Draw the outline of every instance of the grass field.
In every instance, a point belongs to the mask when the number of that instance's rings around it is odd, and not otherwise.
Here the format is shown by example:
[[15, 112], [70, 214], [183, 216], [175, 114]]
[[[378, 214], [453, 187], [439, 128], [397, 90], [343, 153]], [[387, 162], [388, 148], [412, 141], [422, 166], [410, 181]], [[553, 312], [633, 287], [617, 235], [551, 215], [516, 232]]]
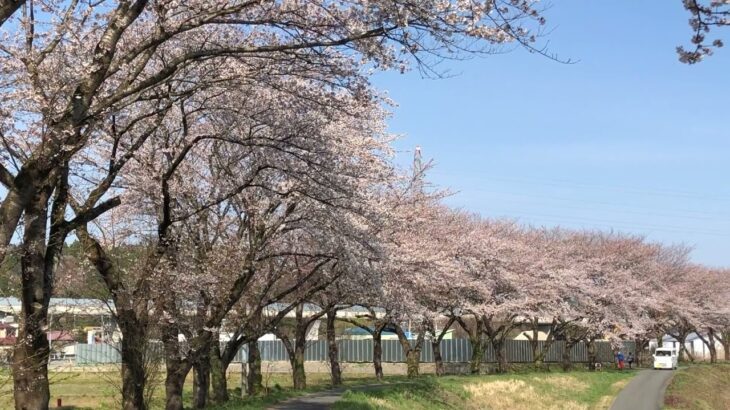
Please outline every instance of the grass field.
[[[55, 406], [57, 398], [61, 398], [64, 406], [80, 409], [95, 409], [110, 410], [120, 408], [120, 378], [118, 372], [93, 372], [79, 373], [51, 372], [50, 376], [51, 382], [51, 405]], [[304, 391], [291, 391], [292, 384], [290, 375], [279, 373], [269, 373], [264, 375], [264, 384], [271, 392], [266, 396], [250, 399], [240, 399], [240, 374], [232, 373], [229, 378], [229, 387], [231, 391], [233, 400], [225, 406], [212, 408], [217, 409], [261, 409], [280, 400], [329, 387], [329, 374], [320, 373], [307, 374], [308, 389]], [[0, 373], [0, 410], [8, 410], [13, 409], [12, 396], [12, 381], [8, 372]], [[371, 374], [346, 374], [346, 385], [352, 385], [376, 381]], [[164, 386], [160, 385], [156, 388], [153, 408], [162, 408], [164, 396]], [[186, 382], [185, 400], [189, 400], [192, 390], [192, 376]]]
[[607, 371], [609, 372], [538, 373], [477, 376], [424, 377], [409, 384], [399, 384], [365, 392], [347, 392], [341, 401], [334, 406], [337, 410], [358, 410], [381, 409], [395, 410], [482, 409], [504, 410], [511, 409], [608, 409], [614, 397], [635, 373]]
[[[390, 385], [367, 392], [347, 392], [335, 409], [404, 409], [504, 409], [607, 409], [615, 395], [635, 373], [629, 372], [611, 372], [592, 373], [579, 371], [570, 373], [535, 373], [477, 376], [449, 376], [440, 378], [425, 376], [415, 380], [408, 380], [403, 377], [388, 377], [387, 381]], [[51, 373], [52, 406], [61, 397], [65, 407], [81, 409], [119, 409], [119, 377], [117, 372], [95, 373], [60, 373]], [[265, 375], [265, 384], [269, 390], [268, 395], [251, 399], [240, 399], [240, 378], [238, 374], [232, 373], [228, 385], [232, 390], [232, 400], [224, 406], [211, 408], [217, 410], [247, 410], [262, 409], [284, 399], [329, 387], [329, 374], [307, 374], [309, 388], [305, 391], [291, 391], [291, 378], [288, 374], [271, 373]], [[12, 384], [6, 372], [0, 382], [0, 410], [12, 409]], [[346, 385], [355, 385], [376, 382], [371, 374], [346, 374]], [[162, 408], [164, 388], [160, 385], [156, 392], [153, 408]], [[189, 400], [192, 387], [192, 378], [186, 384], [185, 398]]]
[[667, 390], [665, 397], [665, 409], [705, 409], [709, 410], [722, 409], [730, 409], [730, 364], [726, 363], [716, 364], [717, 365], [701, 364], [693, 365], [686, 368], [682, 368], [676, 372]]

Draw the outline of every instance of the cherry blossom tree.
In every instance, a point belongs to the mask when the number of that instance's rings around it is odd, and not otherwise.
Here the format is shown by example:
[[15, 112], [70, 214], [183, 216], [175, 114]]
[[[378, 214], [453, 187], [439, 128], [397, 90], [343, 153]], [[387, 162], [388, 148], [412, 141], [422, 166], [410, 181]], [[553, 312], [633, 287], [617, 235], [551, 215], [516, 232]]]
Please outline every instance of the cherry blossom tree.
[[[409, 61], [428, 72], [430, 60], [471, 51], [489, 51], [490, 47], [514, 40], [530, 48], [536, 32], [528, 27], [543, 23], [530, 1], [510, 2], [380, 2], [340, 1], [327, 4], [315, 1], [293, 2], [227, 1], [217, 3], [137, 0], [99, 3], [56, 1], [31, 2], [11, 1], [0, 2], [0, 86], [5, 91], [0, 98], [0, 131], [4, 143], [0, 179], [5, 189], [0, 207], [0, 236], [1, 260], [22, 220], [22, 233], [19, 237], [23, 274], [23, 317], [14, 369], [16, 406], [46, 407], [49, 396], [45, 362], [49, 350], [43, 332], [52, 285], [53, 264], [67, 234], [121, 203], [108, 189], [135, 153], [143, 147], [167, 111], [177, 106], [184, 94], [226, 78], [251, 79], [254, 73], [265, 75], [256, 82], [283, 76], [291, 81], [323, 74], [323, 90], [342, 88], [367, 94], [366, 69], [406, 69]], [[83, 206], [71, 207], [67, 192], [77, 190], [75, 176], [87, 174], [90, 154], [100, 149], [112, 153], [112, 166], [96, 187], [87, 187], [88, 199], [74, 199]], [[233, 60], [239, 66], [223, 74], [214, 67], [228, 68]]]
[[688, 50], [682, 46], [676, 48], [680, 61], [686, 63], [691, 64], [698, 63], [707, 56], [712, 55], [714, 49], [722, 47], [725, 43], [720, 39], [707, 40], [707, 35], [712, 28], [723, 27], [730, 25], [730, 3], [725, 0], [682, 0], [684, 8], [690, 13], [691, 17], [688, 24], [692, 27], [693, 35], [691, 39], [692, 46]]

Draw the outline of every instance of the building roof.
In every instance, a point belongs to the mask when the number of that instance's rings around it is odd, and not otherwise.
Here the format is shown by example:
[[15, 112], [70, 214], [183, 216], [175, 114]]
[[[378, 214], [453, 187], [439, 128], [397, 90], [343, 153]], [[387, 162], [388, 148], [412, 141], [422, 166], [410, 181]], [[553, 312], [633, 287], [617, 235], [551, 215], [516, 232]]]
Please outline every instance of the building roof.
[[[371, 336], [371, 333], [359, 327], [351, 327], [343, 330], [343, 335], [354, 336]], [[394, 331], [385, 330], [381, 332], [381, 336], [398, 336]], [[407, 331], [403, 331], [407, 339], [412, 339], [413, 335]], [[373, 329], [371, 326], [370, 328], [372, 331]]]
[[[106, 302], [98, 299], [72, 298], [50, 298], [49, 313], [55, 314], [68, 313], [80, 315], [92, 315], [96, 316], [103, 315], [110, 315], [110, 309], [113, 309], [113, 302], [109, 301]], [[13, 297], [0, 297], [0, 311], [5, 313], [16, 314], [20, 312], [22, 308], [20, 299]]]
[[16, 337], [14, 336], [8, 336], [4, 338], [0, 338], [0, 346], [10, 346], [14, 345], [16, 341]]
[[47, 333], [47, 337], [49, 341], [75, 341], [75, 339], [71, 333], [65, 330], [60, 330], [62, 331], [50, 331]]

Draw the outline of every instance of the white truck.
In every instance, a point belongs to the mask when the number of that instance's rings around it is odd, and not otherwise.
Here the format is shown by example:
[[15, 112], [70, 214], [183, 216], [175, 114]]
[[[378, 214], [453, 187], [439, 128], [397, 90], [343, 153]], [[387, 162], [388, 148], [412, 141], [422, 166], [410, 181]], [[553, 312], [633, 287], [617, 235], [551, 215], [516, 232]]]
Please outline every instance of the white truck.
[[673, 370], [677, 368], [678, 360], [677, 350], [670, 348], [657, 348], [653, 356], [653, 369], [668, 369]]

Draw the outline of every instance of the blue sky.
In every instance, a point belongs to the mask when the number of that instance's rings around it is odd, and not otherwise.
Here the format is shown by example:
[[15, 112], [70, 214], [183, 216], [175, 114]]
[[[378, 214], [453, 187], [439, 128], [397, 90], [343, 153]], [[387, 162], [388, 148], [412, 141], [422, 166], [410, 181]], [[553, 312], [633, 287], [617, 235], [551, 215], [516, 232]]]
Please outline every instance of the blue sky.
[[[675, 46], [688, 43], [691, 33], [680, 0], [611, 1], [555, 0], [547, 12], [550, 51], [579, 62], [565, 65], [522, 51], [446, 64], [456, 77], [436, 80], [422, 79], [416, 72], [379, 74], [374, 82], [399, 104], [390, 123], [390, 131], [405, 135], [398, 143], [400, 162], [409, 163], [414, 145], [422, 145], [425, 158], [433, 158], [436, 164], [430, 179], [436, 184], [457, 191], [447, 203], [491, 217], [512, 217], [528, 224], [614, 230], [646, 234], [649, 239], [669, 243], [684, 242], [694, 247], [693, 260], [706, 264], [730, 266], [730, 82], [730, 47], [718, 51], [702, 64], [687, 66], [676, 61]], [[729, 38], [730, 30], [714, 33]]]

